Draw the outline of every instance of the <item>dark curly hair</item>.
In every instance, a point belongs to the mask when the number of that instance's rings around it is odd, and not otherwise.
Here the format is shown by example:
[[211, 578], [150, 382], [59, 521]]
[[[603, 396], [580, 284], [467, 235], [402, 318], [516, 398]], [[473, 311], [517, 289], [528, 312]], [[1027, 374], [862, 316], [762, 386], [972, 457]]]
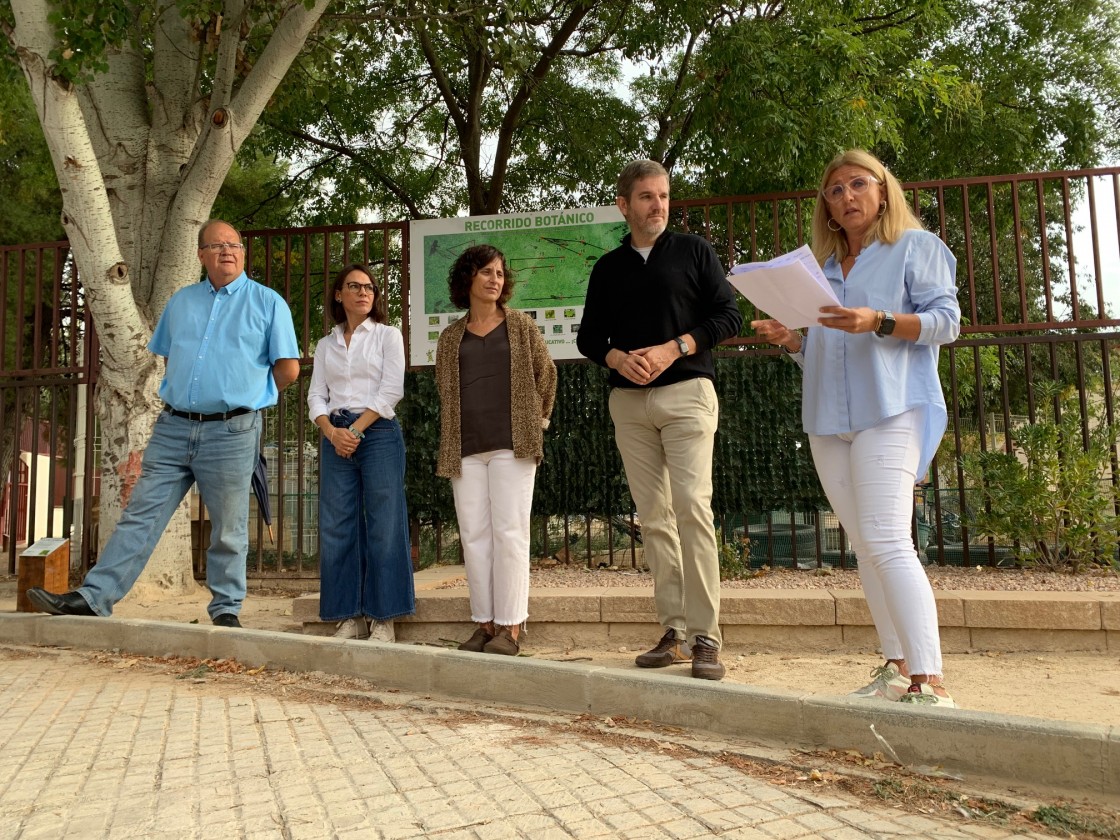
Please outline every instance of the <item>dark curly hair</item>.
[[497, 302], [499, 307], [504, 307], [513, 294], [514, 278], [503, 253], [493, 246], [483, 244], [472, 246], [463, 251], [455, 261], [449, 271], [448, 280], [450, 297], [454, 306], [463, 310], [470, 309], [470, 289], [475, 274], [481, 269], [497, 259], [501, 260], [504, 276], [504, 286]]
[[364, 264], [352, 263], [342, 268], [335, 278], [330, 293], [330, 313], [336, 324], [344, 323], [347, 319], [345, 311], [339, 297], [346, 276], [355, 271], [363, 273], [369, 278], [374, 290], [374, 298], [368, 318], [380, 323], [387, 322], [387, 308], [384, 296], [372, 274], [370, 268]]

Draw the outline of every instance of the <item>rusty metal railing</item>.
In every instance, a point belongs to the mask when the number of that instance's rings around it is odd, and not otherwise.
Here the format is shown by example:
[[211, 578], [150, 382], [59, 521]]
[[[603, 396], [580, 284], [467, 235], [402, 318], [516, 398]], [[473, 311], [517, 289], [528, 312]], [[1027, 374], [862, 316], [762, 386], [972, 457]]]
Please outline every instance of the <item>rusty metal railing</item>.
[[[967, 529], [971, 500], [958, 459], [969, 448], [1011, 450], [1014, 424], [1057, 415], [1061, 406], [1039, 397], [1037, 383], [1049, 379], [1076, 390], [1086, 436], [1094, 406], [1115, 423], [1115, 388], [1111, 370], [1120, 330], [1111, 310], [1120, 297], [1120, 167], [907, 183], [903, 187], [917, 214], [955, 252], [964, 324], [960, 340], [942, 350], [950, 426], [926, 488], [917, 497], [913, 535], [935, 563], [999, 563], [1007, 548], [972, 538]], [[83, 568], [96, 557], [99, 433], [92, 394], [97, 382], [97, 340], [66, 242], [0, 247], [0, 477], [0, 524], [8, 573], [13, 573], [19, 547], [34, 538], [67, 534], [74, 539]], [[347, 262], [368, 262], [391, 307], [391, 318], [408, 331], [408, 224], [400, 223], [245, 231], [249, 274], [280, 292], [290, 303], [304, 357], [304, 374], [266, 418], [265, 445], [271, 459], [275, 545], [258, 520], [248, 561], [251, 576], [317, 579], [316, 434], [305, 411], [311, 345], [331, 327], [322, 300], [335, 272]], [[673, 225], [709, 237], [726, 264], [769, 258], [806, 242], [816, 194], [812, 191], [674, 201]], [[751, 562], [809, 566], [852, 562], [844, 533], [827, 511], [744, 511], [715, 523], [725, 545], [751, 541]], [[534, 518], [534, 551], [585, 564], [641, 564], [640, 526], [631, 514], [607, 511]], [[412, 538], [425, 562], [455, 560], [459, 552], [453, 523], [434, 522]], [[772, 357], [776, 353], [747, 334], [728, 342], [722, 353]], [[200, 511], [195, 567], [202, 574], [204, 511]]]

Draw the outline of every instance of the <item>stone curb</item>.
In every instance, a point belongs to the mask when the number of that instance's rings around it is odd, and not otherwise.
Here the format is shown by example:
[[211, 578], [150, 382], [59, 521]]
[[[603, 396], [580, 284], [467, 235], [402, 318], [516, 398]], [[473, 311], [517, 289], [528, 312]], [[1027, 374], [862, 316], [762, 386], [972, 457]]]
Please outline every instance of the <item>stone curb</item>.
[[[943, 651], [951, 653], [989, 649], [1019, 652], [1070, 651], [1120, 651], [1120, 592], [1023, 592], [946, 590], [936, 592]], [[809, 646], [824, 650], [860, 650], [876, 646], [871, 617], [861, 590], [758, 590], [724, 589], [721, 593], [721, 624], [728, 649], [744, 646], [756, 650], [796, 650]], [[586, 645], [643, 643], [659, 633], [652, 588], [599, 588], [536, 589], [530, 593], [530, 631], [535, 639], [564, 644]], [[417, 575], [416, 615], [396, 620], [401, 640], [429, 639], [434, 634], [467, 635], [471, 630], [469, 600], [466, 588], [438, 589], [436, 580], [422, 584]], [[330, 635], [334, 625], [318, 621], [319, 593], [305, 593], [293, 599], [292, 616], [309, 633]], [[440, 580], [456, 577], [455, 567], [447, 567]]]
[[1053, 795], [1089, 796], [1106, 802], [1120, 802], [1120, 728], [958, 710], [915, 708], [709, 682], [657, 672], [630, 671], [591, 665], [488, 656], [432, 647], [362, 643], [270, 631], [229, 629], [157, 621], [0, 614], [0, 641], [11, 644], [118, 650], [143, 655], [235, 659], [247, 665], [366, 678], [381, 687], [563, 712], [626, 717], [787, 748], [858, 750], [866, 754], [886, 751], [876, 734], [888, 743], [902, 763], [922, 769], [938, 768], [963, 776], [968, 783], [983, 780], [1008, 785], [1026, 785]]

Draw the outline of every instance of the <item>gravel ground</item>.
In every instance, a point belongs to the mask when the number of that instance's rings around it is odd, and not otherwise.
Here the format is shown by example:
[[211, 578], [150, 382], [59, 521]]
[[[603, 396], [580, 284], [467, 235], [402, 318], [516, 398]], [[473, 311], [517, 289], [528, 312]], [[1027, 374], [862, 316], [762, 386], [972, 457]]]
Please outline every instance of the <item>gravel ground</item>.
[[[925, 568], [935, 590], [1058, 591], [1120, 591], [1120, 574], [1114, 571], [1096, 571], [1076, 575], [1031, 570], [945, 567], [930, 566]], [[548, 568], [533, 567], [531, 574], [530, 588], [591, 587], [653, 587], [652, 578], [649, 573], [627, 568], [593, 570], [582, 567], [562, 565]], [[807, 571], [761, 569], [750, 579], [723, 581], [724, 588], [803, 589], [860, 589], [858, 574], [855, 570], [826, 569]], [[446, 582], [441, 588], [458, 588], [466, 586], [465, 578]]]

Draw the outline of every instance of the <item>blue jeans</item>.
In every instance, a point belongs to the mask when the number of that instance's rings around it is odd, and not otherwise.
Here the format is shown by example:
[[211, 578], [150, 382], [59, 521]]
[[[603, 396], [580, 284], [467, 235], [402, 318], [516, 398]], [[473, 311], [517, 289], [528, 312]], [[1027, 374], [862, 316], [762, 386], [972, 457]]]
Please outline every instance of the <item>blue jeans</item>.
[[[380, 418], [365, 431], [365, 436], [350, 459], [339, 457], [326, 437], [321, 439], [319, 514], [320, 584], [320, 618], [327, 622], [362, 616], [382, 621], [414, 613], [415, 607], [407, 509], [404, 490], [405, 448], [399, 424], [395, 419]], [[330, 418], [333, 426], [346, 429], [359, 416], [343, 410]]]
[[207, 584], [213, 597], [207, 609], [211, 618], [224, 613], [239, 614], [246, 591], [246, 567], [250, 479], [257, 459], [261, 430], [260, 412], [251, 412], [223, 421], [200, 422], [174, 416], [164, 411], [159, 415], [143, 457], [142, 472], [118, 524], [78, 591], [98, 615], [110, 616], [114, 605], [128, 593], [144, 568], [178, 505], [196, 481], [211, 519], [211, 538], [206, 562]]

